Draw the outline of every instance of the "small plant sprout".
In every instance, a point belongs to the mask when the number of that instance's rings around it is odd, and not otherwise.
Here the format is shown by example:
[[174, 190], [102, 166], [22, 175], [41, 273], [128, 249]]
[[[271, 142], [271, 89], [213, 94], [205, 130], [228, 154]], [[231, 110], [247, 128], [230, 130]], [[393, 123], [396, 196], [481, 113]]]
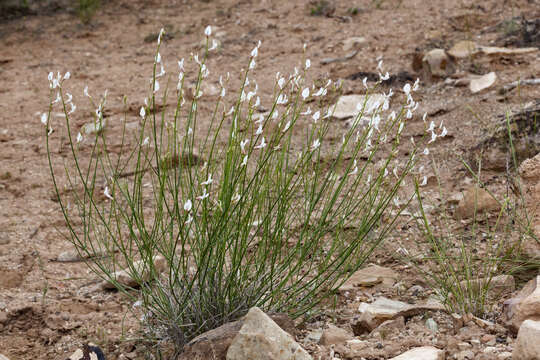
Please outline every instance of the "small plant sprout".
[[[238, 88], [225, 90], [228, 81], [233, 75], [220, 76], [207, 68], [208, 53], [212, 48], [212, 27], [204, 29], [205, 51], [178, 61], [178, 82], [170, 88], [164, 77], [160, 30], [151, 77], [143, 106], [138, 109], [138, 130], [120, 130], [119, 121], [109, 121], [107, 128], [105, 98], [95, 105], [85, 86], [84, 94], [95, 110], [96, 132], [86, 135], [85, 141], [93, 146], [72, 146], [83, 139], [72, 128], [71, 97], [62, 83], [67, 78], [49, 73], [50, 110], [40, 117], [45, 126], [50, 125], [50, 115], [60, 107], [66, 124], [61, 130], [69, 143], [70, 154], [56, 157], [51, 148], [52, 133], [47, 133], [46, 142], [52, 179], [72, 242], [88, 260], [88, 266], [135, 302], [142, 299], [140, 310], [145, 319], [141, 326], [147, 337], [156, 343], [171, 342], [179, 350], [197, 335], [245, 315], [251, 307], [257, 306], [266, 311], [285, 312], [295, 318], [307, 314], [333, 294], [388, 236], [400, 214], [391, 210], [406, 176], [419, 177], [415, 157], [425, 147], [430, 133], [447, 133], [430, 126], [426, 136], [407, 149], [408, 157], [397, 159], [409, 115], [414, 114], [418, 106], [413, 97], [417, 83], [403, 86], [407, 100], [390, 106], [391, 90], [379, 102], [369, 101], [369, 94], [345, 130], [333, 118], [334, 107], [328, 103], [340, 92], [340, 85], [328, 80], [324, 86], [312, 83], [306, 71], [313, 65], [309, 59], [299, 59], [297, 66], [277, 73], [274, 84], [258, 84], [254, 74], [255, 60], [262, 56], [259, 43], [247, 53]], [[114, 272], [125, 268], [138, 286], [128, 287], [117, 282]], [[218, 82], [221, 89], [221, 96], [203, 96], [205, 81]], [[158, 257], [165, 260], [166, 272], [153, 262]], [[68, 183], [74, 190], [69, 193], [59, 190]], [[270, 110], [259, 114], [260, 103]], [[195, 78], [188, 91], [185, 81]], [[187, 71], [195, 67], [193, 78]], [[158, 79], [164, 84], [161, 92]]]

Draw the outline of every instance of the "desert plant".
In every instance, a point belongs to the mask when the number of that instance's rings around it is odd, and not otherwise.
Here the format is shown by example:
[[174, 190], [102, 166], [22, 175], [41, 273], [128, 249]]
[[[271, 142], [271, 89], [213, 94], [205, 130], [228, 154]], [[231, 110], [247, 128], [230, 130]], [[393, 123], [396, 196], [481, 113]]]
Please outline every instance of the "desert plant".
[[[209, 115], [209, 123], [200, 124], [203, 83], [210, 74], [205, 60], [215, 46], [208, 26], [206, 50], [202, 56], [191, 56], [198, 73], [189, 101], [184, 72], [184, 59], [178, 62], [180, 70], [173, 109], [168, 113], [168, 86], [161, 90], [160, 81], [165, 73], [159, 49], [163, 32], [160, 33], [148, 98], [140, 109], [139, 129], [132, 138], [124, 125], [119, 139], [110, 136], [113, 125], [104, 119], [105, 95], [98, 103], [84, 90], [96, 108], [94, 122], [84, 128], [95, 135], [76, 135], [69, 118], [76, 107], [64, 84], [71, 75], [49, 74], [51, 99], [48, 111], [41, 116], [46, 129], [47, 154], [55, 191], [69, 231], [68, 238], [88, 261], [90, 268], [142, 306], [147, 333], [157, 339], [171, 339], [178, 348], [200, 333], [242, 316], [253, 305], [268, 311], [288, 312], [293, 318], [307, 313], [333, 292], [353, 272], [360, 267], [393, 227], [397, 215], [386, 211], [415, 162], [415, 150], [401, 163], [396, 158], [404, 125], [417, 107], [412, 95], [417, 86], [405, 85], [406, 102], [390, 113], [391, 91], [377, 102], [369, 101], [371, 90], [357, 107], [359, 113], [344, 133], [329, 120], [333, 110], [325, 99], [329, 91], [340, 90], [330, 81], [318, 89], [307, 85], [306, 72], [312, 63], [307, 59], [289, 77], [277, 74], [270, 110], [262, 114], [255, 112], [261, 101], [257, 93], [258, 86], [250, 78], [256, 66], [260, 43], [253, 49], [232, 107], [225, 106], [227, 80], [220, 78], [222, 89]], [[65, 132], [69, 154], [63, 161], [63, 177], [57, 171], [58, 160], [53, 154], [52, 110], [61, 107], [65, 117]], [[124, 267], [137, 284], [137, 291], [119, 282], [114, 272]], [[120, 143], [112, 153], [110, 143]], [[157, 98], [161, 91], [163, 95], [159, 106]]]
[[89, 23], [99, 8], [101, 4], [100, 0], [76, 0], [76, 11], [79, 17], [84, 24]]
[[[439, 198], [444, 200], [437, 207], [439, 215], [431, 216], [426, 214], [423, 196], [416, 184], [417, 213], [413, 214], [414, 223], [420, 234], [420, 246], [423, 250], [421, 254], [403, 253], [409, 263], [416, 267], [450, 312], [465, 314], [469, 313], [484, 318], [492, 316], [492, 309], [497, 300], [494, 290], [493, 280], [495, 276], [512, 273], [519, 267], [528, 266], [520, 256], [521, 245], [526, 241], [538, 241], [533, 233], [521, 187], [517, 178], [506, 184], [513, 187], [502, 200], [498, 199], [481, 180], [482, 167], [480, 160], [474, 171], [464, 159], [460, 160], [474, 179], [475, 183], [471, 201], [473, 213], [470, 219], [462, 222], [456, 216], [455, 211], [446, 199], [438, 175], [439, 171], [436, 161], [432, 157], [431, 162], [438, 182]], [[494, 213], [477, 211], [479, 191], [484, 192], [498, 203], [499, 210]], [[517, 171], [517, 162], [510, 132], [510, 123], [507, 117], [509, 148], [513, 159], [510, 171]]]

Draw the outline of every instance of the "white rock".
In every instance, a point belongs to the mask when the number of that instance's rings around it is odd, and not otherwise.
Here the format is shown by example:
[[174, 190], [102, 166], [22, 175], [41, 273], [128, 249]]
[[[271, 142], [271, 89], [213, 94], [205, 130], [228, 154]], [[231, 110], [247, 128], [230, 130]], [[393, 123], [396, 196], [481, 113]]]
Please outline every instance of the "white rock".
[[436, 348], [431, 346], [424, 346], [422, 347], [414, 348], [398, 356], [389, 360], [445, 360], [445, 351]]
[[[365, 95], [351, 95], [341, 96], [338, 100], [333, 109], [333, 117], [342, 120], [357, 116], [363, 108], [364, 110], [362, 116], [365, 117], [371, 115], [377, 108], [376, 104], [382, 105], [385, 99], [384, 94], [369, 94], [367, 100]], [[356, 107], [360, 105], [360, 110]]]
[[250, 309], [239, 332], [233, 340], [227, 352], [226, 359], [229, 360], [268, 360], [273, 359], [280, 360], [291, 359], [289, 360], [313, 359], [293, 338], [293, 337], [284, 331], [262, 311], [259, 308], [255, 307]]
[[352, 50], [356, 50], [361, 48], [366, 45], [367, 42], [366, 38], [362, 37], [352, 37], [343, 41], [343, 49], [346, 53]]
[[9, 360], [9, 358], [2, 354], [0, 354], [0, 360]]
[[357, 271], [338, 289], [341, 291], [349, 291], [353, 290], [357, 287], [363, 287], [372, 286], [376, 284], [381, 284], [385, 287], [391, 287], [396, 281], [398, 274], [392, 269], [379, 266], [374, 264], [371, 264]]
[[433, 49], [425, 54], [422, 59], [422, 69], [426, 80], [432, 80], [436, 78], [444, 78], [454, 73], [456, 68], [454, 61], [448, 55], [445, 50], [441, 49]]
[[492, 86], [495, 82], [497, 78], [496, 74], [495, 72], [491, 72], [489, 73], [484, 75], [476, 78], [471, 78], [469, 86], [470, 90], [472, 93], [476, 93], [488, 88]]
[[536, 360], [540, 359], [540, 321], [529, 320], [525, 320], [522, 324], [519, 330], [515, 348], [512, 355], [512, 360]]
[[[128, 268], [116, 272], [112, 275], [118, 283], [128, 287], [136, 287], [140, 284], [131, 275], [132, 271]], [[151, 275], [149, 271], [149, 265], [145, 265], [145, 263], [141, 260], [133, 263], [133, 267], [138, 273], [142, 281], [149, 281]], [[165, 270], [167, 265], [167, 261], [162, 255], [158, 255], [153, 258], [155, 270], [159, 273]], [[107, 281], [103, 281], [100, 286], [104, 289], [114, 289], [115, 287], [111, 282]]]

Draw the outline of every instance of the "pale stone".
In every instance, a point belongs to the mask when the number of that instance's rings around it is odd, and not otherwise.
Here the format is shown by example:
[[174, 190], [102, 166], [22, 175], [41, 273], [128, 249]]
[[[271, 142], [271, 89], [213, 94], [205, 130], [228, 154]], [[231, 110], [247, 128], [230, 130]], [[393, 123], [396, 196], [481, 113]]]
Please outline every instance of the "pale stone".
[[[132, 271], [129, 268], [117, 271], [112, 274], [112, 277], [115, 278], [118, 283], [124, 286], [131, 287], [136, 287], [140, 285], [138, 281], [131, 276]], [[138, 273], [141, 278], [140, 280], [145, 281], [145, 282], [151, 280], [150, 277], [152, 275], [148, 268], [142, 260], [133, 263], [133, 267]], [[162, 255], [156, 255], [153, 259], [156, 272], [161, 273], [166, 269], [167, 265], [167, 261]], [[103, 281], [100, 286], [105, 289], [113, 289], [115, 288], [114, 284], [108, 281]]]
[[8, 360], [10, 359], [6, 356], [2, 354], [0, 354], [0, 360]]
[[478, 53], [478, 48], [476, 44], [472, 41], [464, 40], [466, 41], [461, 41], [455, 44], [454, 45], [448, 52], [448, 54], [456, 58], [467, 58], [472, 56]]
[[512, 360], [536, 360], [540, 359], [540, 321], [529, 320], [525, 320], [522, 324], [519, 330], [516, 343], [512, 356]]
[[[536, 236], [540, 239], [540, 153], [535, 156], [522, 162], [519, 168], [519, 173], [523, 181], [523, 193], [528, 209], [528, 213], [532, 223], [532, 229]], [[528, 257], [533, 258], [540, 259], [540, 243], [531, 237], [527, 237], [522, 245], [524, 250]]]
[[356, 50], [361, 48], [365, 46], [367, 42], [366, 38], [362, 37], [352, 37], [343, 41], [343, 49], [346, 53], [352, 50]]
[[239, 332], [233, 340], [227, 351], [226, 360], [239, 360], [250, 359], [255, 360], [272, 359], [281, 360], [289, 359], [293, 360], [308, 359], [313, 359], [293, 338], [293, 337], [284, 331], [268, 316], [258, 308], [256, 307], [250, 309]]
[[454, 61], [448, 55], [445, 50], [441, 49], [433, 49], [425, 54], [422, 59], [422, 69], [424, 76], [426, 80], [433, 80], [439, 78], [443, 78], [448, 76], [454, 73], [456, 68]]
[[431, 346], [424, 346], [422, 347], [414, 348], [400, 355], [390, 359], [391, 360], [445, 360], [445, 351], [436, 348]]
[[470, 90], [472, 93], [476, 93], [488, 88], [492, 86], [495, 82], [497, 78], [496, 73], [494, 72], [490, 72], [490, 73], [483, 75], [483, 76], [471, 78], [469, 85]]
[[319, 343], [324, 346], [341, 344], [353, 339], [353, 336], [347, 331], [343, 329], [330, 324], [328, 328], [324, 329], [321, 337]]
[[465, 191], [462, 199], [456, 208], [455, 214], [458, 219], [471, 218], [475, 213], [479, 214], [483, 212], [495, 211], [500, 210], [500, 203], [487, 191], [485, 189], [472, 186]]
[[358, 287], [363, 287], [372, 286], [376, 284], [381, 284], [385, 287], [391, 287], [396, 281], [398, 274], [392, 269], [379, 266], [374, 264], [371, 264], [355, 272], [339, 289], [341, 291], [350, 291]]
[[368, 94], [366, 100], [366, 95], [351, 95], [341, 96], [332, 109], [333, 115], [334, 118], [341, 119], [355, 118], [363, 110], [362, 116], [367, 117], [373, 113], [379, 106], [383, 104], [386, 98], [383, 94]]
[[516, 297], [515, 297], [504, 302], [504, 312], [507, 324], [514, 332], [518, 330], [525, 319], [531, 319], [540, 321], [540, 275], [539, 275], [527, 283], [521, 290]]
[[402, 316], [406, 317], [416, 315], [428, 311], [440, 311], [444, 310], [444, 306], [442, 304], [433, 302], [432, 303], [418, 304], [412, 305], [399, 301], [391, 300], [387, 298], [381, 297], [371, 304], [361, 303], [358, 310], [360, 312], [360, 316], [357, 322], [353, 325], [353, 329], [356, 335], [366, 332], [371, 331], [387, 320]]

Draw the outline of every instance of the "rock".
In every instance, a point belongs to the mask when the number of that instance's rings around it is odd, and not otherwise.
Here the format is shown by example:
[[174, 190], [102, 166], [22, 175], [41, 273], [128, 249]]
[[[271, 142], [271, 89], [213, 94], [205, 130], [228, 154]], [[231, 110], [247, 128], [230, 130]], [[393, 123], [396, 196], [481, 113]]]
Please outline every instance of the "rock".
[[[131, 276], [132, 272], [129, 268], [124, 269], [116, 272], [111, 275], [120, 284], [127, 287], [136, 287], [140, 285], [140, 281], [149, 281], [152, 275], [149, 268], [149, 265], [145, 265], [144, 261], [140, 260], [133, 263], [133, 267], [138, 273], [140, 277], [139, 282]], [[154, 257], [154, 265], [156, 273], [161, 273], [166, 269], [167, 265], [167, 261], [162, 255], [158, 255]], [[111, 282], [105, 280], [100, 284], [103, 289], [114, 289], [115, 285]]]
[[459, 203], [455, 210], [456, 218], [461, 219], [472, 217], [475, 213], [479, 214], [483, 212], [496, 211], [500, 210], [500, 205], [498, 201], [488, 193], [485, 189], [472, 186], [464, 192], [463, 199]]
[[476, 43], [472, 41], [464, 40], [466, 41], [461, 41], [455, 44], [454, 45], [448, 52], [449, 55], [456, 58], [468, 58], [478, 53], [478, 49]]
[[262, 359], [312, 359], [310, 355], [297, 343], [291, 335], [284, 331], [267, 315], [258, 308], [253, 306], [248, 313], [240, 330], [233, 340], [227, 351], [226, 360]]
[[475, 358], [475, 353], [471, 350], [466, 350], [462, 351], [459, 351], [461, 352], [457, 353], [455, 358], [458, 360], [474, 360]]
[[90, 344], [86, 344], [81, 348], [77, 349], [67, 360], [105, 360], [105, 357], [101, 349], [97, 346]]
[[343, 329], [330, 324], [328, 328], [324, 329], [321, 337], [319, 343], [325, 346], [341, 344], [353, 339], [353, 336], [347, 331]]
[[503, 56], [508, 55], [517, 55], [533, 53], [538, 51], [539, 49], [535, 47], [524, 48], [513, 48], [495, 47], [483, 46], [479, 46], [478, 51], [483, 54], [490, 56], [495, 56], [499, 55]]
[[496, 74], [495, 72], [491, 72], [482, 76], [476, 77], [471, 78], [469, 85], [470, 90], [472, 93], [476, 93], [488, 88], [492, 86], [495, 82], [497, 78]]
[[341, 96], [331, 111], [333, 112], [333, 117], [342, 120], [350, 118], [356, 118], [362, 109], [364, 109], [362, 117], [369, 117], [378, 107], [378, 106], [383, 104], [386, 98], [381, 94], [369, 94], [366, 101], [366, 95], [351, 95]]
[[[540, 239], [540, 152], [535, 156], [523, 161], [519, 168], [519, 173], [523, 181], [523, 191], [528, 211], [532, 224], [532, 229], [536, 236]], [[522, 244], [524, 251], [530, 258], [540, 258], [540, 243], [531, 237], [527, 237]]]
[[460, 282], [460, 286], [463, 291], [480, 292], [483, 287], [485, 286], [489, 280], [489, 292], [490, 296], [499, 296], [505, 293], [512, 293], [515, 289], [515, 281], [513, 276], [509, 275], [499, 275], [491, 278], [491, 280], [484, 278], [479, 279], [475, 279], [468, 281], [465, 280]]
[[341, 291], [351, 291], [358, 287], [363, 287], [372, 286], [376, 284], [381, 284], [385, 287], [392, 287], [396, 281], [398, 274], [392, 269], [379, 266], [374, 264], [371, 264], [357, 271], [338, 289]]
[[8, 360], [10, 359], [6, 356], [2, 354], [0, 354], [0, 360]]
[[387, 334], [393, 331], [403, 329], [405, 328], [405, 320], [404, 316], [399, 316], [397, 318], [385, 321], [381, 324], [375, 329], [373, 330], [371, 334], [374, 334], [376, 331], [380, 334]]
[[425, 54], [422, 58], [422, 73], [424, 80], [429, 81], [435, 81], [442, 78], [449, 76], [455, 72], [456, 66], [452, 58], [447, 54], [445, 50], [441, 49], [433, 49]]
[[103, 131], [106, 126], [106, 119], [102, 119], [102, 121], [96, 121], [83, 125], [82, 129], [83, 131], [86, 135], [94, 134], [98, 135]]
[[540, 321], [540, 275], [539, 275], [528, 282], [522, 289], [517, 296], [504, 302], [504, 312], [507, 324], [514, 333], [519, 329], [521, 325], [526, 319], [530, 319]]
[[391, 358], [390, 360], [445, 360], [445, 351], [436, 348], [431, 346], [424, 346], [422, 347], [418, 347], [410, 350], [396, 357]]
[[[179, 360], [188, 360], [225, 359], [229, 347], [243, 325], [245, 318], [225, 324], [215, 329], [211, 330], [196, 337], [185, 346], [182, 354], [180, 355]], [[274, 322], [285, 331], [294, 336], [296, 332], [293, 321], [285, 314], [281, 313], [278, 313], [269, 315]]]
[[436, 333], [438, 330], [438, 325], [436, 321], [432, 318], [428, 318], [425, 323], [427, 330], [428, 328], [431, 332]]
[[363, 47], [367, 44], [367, 42], [366, 38], [362, 37], [352, 37], [343, 41], [343, 49], [346, 53], [352, 50], [357, 50]]
[[525, 320], [522, 324], [519, 330], [514, 350], [512, 354], [512, 360], [536, 360], [540, 359], [540, 321], [529, 320]]
[[376, 328], [386, 320], [393, 319], [399, 316], [404, 316], [406, 317], [420, 314], [426, 311], [440, 311], [444, 310], [444, 306], [439, 303], [429, 303], [412, 305], [400, 301], [396, 301], [381, 297], [371, 304], [365, 303], [361, 303], [358, 310], [360, 314], [358, 321], [352, 325], [355, 335], [359, 335], [365, 332], [369, 332]]

